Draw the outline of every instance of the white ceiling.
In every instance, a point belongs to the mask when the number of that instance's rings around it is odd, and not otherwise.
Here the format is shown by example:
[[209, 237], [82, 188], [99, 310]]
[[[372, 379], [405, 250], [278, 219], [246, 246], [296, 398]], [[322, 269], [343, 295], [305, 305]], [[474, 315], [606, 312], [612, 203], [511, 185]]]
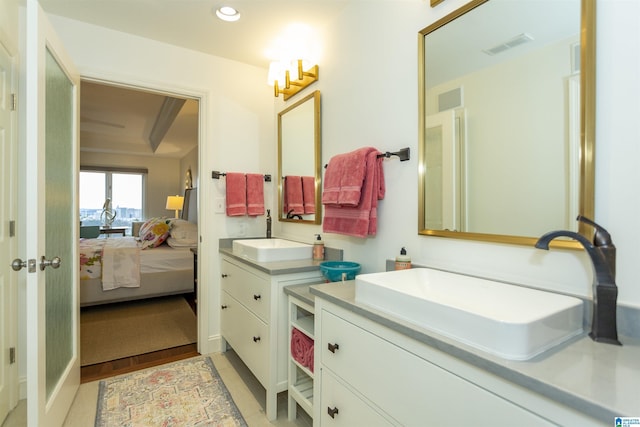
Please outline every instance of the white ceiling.
[[[231, 0], [223, 2], [240, 10], [241, 18], [238, 22], [224, 22], [215, 17], [214, 9], [221, 5], [223, 0], [204, 1], [194, 0], [39, 0], [46, 12], [198, 51], [268, 69], [270, 59], [266, 53], [288, 25], [296, 23], [306, 24], [318, 33], [350, 2], [393, 1], [398, 0]], [[192, 100], [187, 102], [155, 153], [151, 149], [149, 133], [155, 122], [164, 97], [111, 86], [103, 86], [84, 82], [81, 89], [81, 151], [87, 151], [136, 155], [154, 155], [181, 158], [197, 145], [197, 102]]]

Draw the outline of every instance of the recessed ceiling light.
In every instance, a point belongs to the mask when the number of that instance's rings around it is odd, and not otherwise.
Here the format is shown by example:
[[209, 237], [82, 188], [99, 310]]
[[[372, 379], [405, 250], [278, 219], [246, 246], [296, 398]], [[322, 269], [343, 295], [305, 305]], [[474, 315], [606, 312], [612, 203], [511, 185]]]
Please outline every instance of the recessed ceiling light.
[[232, 22], [236, 21], [240, 19], [240, 12], [234, 8], [229, 6], [220, 6], [215, 12], [217, 17], [225, 21]]

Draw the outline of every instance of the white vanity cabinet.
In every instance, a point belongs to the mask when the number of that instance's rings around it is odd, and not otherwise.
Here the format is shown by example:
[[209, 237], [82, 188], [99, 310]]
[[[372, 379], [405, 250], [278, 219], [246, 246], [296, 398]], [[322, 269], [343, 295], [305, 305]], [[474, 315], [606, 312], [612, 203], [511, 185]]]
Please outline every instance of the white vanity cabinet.
[[[563, 425], [569, 420], [576, 421], [575, 413], [557, 413], [554, 403], [514, 385], [407, 336], [316, 296], [315, 302], [316, 370], [315, 391], [314, 426], [381, 425], [422, 426], [430, 425], [529, 426]], [[551, 410], [542, 416], [540, 409]]]
[[287, 274], [271, 275], [228, 256], [221, 255], [221, 325], [222, 351], [226, 350], [228, 344], [232, 347], [266, 390], [266, 412], [268, 420], [275, 420], [277, 416], [277, 393], [287, 390], [287, 366], [289, 350], [289, 342], [287, 297], [282, 289], [287, 286], [321, 279], [321, 272], [311, 271]]

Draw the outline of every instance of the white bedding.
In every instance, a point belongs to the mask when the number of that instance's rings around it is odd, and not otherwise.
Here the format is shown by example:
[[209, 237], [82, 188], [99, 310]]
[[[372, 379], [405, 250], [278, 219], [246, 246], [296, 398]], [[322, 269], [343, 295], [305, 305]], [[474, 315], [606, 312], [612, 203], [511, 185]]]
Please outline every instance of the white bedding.
[[194, 256], [189, 248], [172, 248], [166, 245], [162, 245], [152, 249], [148, 249], [140, 251], [141, 274], [172, 271], [179, 270], [189, 270], [193, 268]]

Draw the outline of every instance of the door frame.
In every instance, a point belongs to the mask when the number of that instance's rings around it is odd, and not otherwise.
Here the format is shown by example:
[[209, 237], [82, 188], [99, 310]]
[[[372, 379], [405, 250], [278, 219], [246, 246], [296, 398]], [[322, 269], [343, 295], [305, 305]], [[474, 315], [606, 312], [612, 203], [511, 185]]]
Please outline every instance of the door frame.
[[[9, 258], [3, 269], [3, 273], [7, 279], [6, 285], [9, 289], [8, 295], [9, 299], [8, 304], [10, 308], [2, 320], [6, 325], [6, 329], [9, 333], [7, 339], [8, 345], [16, 350], [14, 363], [9, 365], [8, 375], [6, 381], [8, 388], [8, 406], [9, 412], [16, 407], [20, 396], [20, 391], [18, 375], [18, 301], [18, 288], [19, 276], [9, 268], [9, 262], [18, 256], [18, 231], [14, 225], [15, 236], [9, 236]], [[11, 119], [11, 134], [8, 141], [11, 153], [9, 162], [11, 166], [6, 177], [9, 183], [8, 202], [10, 207], [9, 220], [13, 220], [17, 226], [18, 210], [17, 206], [18, 184], [19, 180], [17, 163], [18, 155], [18, 109], [16, 108]], [[7, 52], [11, 63], [11, 73], [8, 91], [18, 96], [18, 82], [19, 78], [18, 61], [19, 55], [6, 35], [0, 31], [0, 48]], [[5, 232], [8, 236], [8, 225], [4, 224]], [[8, 351], [4, 347], [2, 351]], [[0, 419], [1, 425], [4, 419]]]
[[[204, 151], [204, 143], [207, 139], [206, 132], [207, 108], [209, 100], [209, 90], [180, 86], [143, 79], [135, 79], [119, 75], [115, 73], [91, 71], [85, 72], [79, 68], [81, 82], [83, 81], [128, 89], [157, 93], [161, 95], [184, 97], [198, 100], [199, 104], [198, 119], [198, 175], [199, 181], [197, 199], [198, 236], [198, 253], [202, 254], [201, 238], [203, 234], [204, 226], [201, 219], [205, 217], [202, 211], [208, 199], [201, 182], [206, 178], [202, 170]], [[196, 296], [198, 303], [197, 326], [197, 351], [202, 354], [213, 352], [216, 348], [209, 334], [209, 320], [205, 313], [211, 313], [210, 300], [210, 286], [204, 285], [210, 283], [208, 269], [202, 267], [202, 263], [198, 261], [195, 273], [199, 277]]]

